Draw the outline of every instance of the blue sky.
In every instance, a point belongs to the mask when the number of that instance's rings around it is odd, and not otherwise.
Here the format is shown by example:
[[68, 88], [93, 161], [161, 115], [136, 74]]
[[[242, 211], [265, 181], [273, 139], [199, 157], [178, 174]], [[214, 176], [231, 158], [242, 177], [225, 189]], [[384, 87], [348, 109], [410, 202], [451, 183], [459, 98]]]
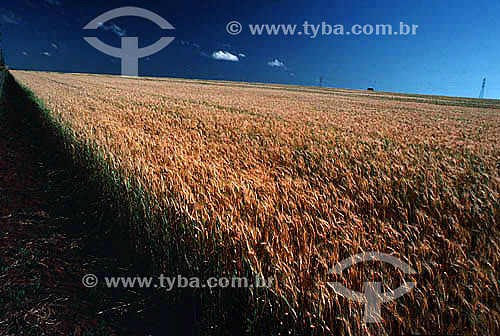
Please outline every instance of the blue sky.
[[[374, 86], [377, 90], [472, 97], [479, 95], [482, 78], [487, 77], [486, 98], [500, 98], [500, 0], [466, 1], [428, 0], [414, 1], [366, 1], [344, 0], [317, 1], [271, 0], [260, 2], [215, 1], [211, 2], [182, 1], [171, 3], [164, 1], [91, 1], [80, 2], [65, 0], [19, 0], [1, 3], [0, 8], [0, 19], [7, 62], [14, 68], [68, 72], [121, 73], [120, 60], [99, 52], [84, 41], [83, 36], [96, 36], [107, 44], [119, 47], [121, 36], [138, 36], [140, 48], [155, 43], [161, 36], [172, 36], [176, 39], [163, 50], [139, 61], [139, 75], [269, 82], [310, 85], [318, 85], [321, 76], [327, 86], [360, 89]], [[347, 30], [354, 24], [391, 24], [397, 28], [401, 22], [419, 25], [416, 36], [318, 36], [314, 39], [309, 36], [252, 36], [248, 28], [249, 24], [297, 24], [300, 31], [305, 20], [312, 24], [344, 24]], [[141, 18], [129, 17], [116, 18], [103, 24], [103, 29], [88, 32], [81, 29], [88, 23], [103, 12], [123, 6], [138, 6], [155, 12], [173, 25], [175, 30], [163, 31], [153, 23]], [[243, 29], [240, 35], [229, 35], [226, 30], [227, 23], [234, 20], [241, 22]]]

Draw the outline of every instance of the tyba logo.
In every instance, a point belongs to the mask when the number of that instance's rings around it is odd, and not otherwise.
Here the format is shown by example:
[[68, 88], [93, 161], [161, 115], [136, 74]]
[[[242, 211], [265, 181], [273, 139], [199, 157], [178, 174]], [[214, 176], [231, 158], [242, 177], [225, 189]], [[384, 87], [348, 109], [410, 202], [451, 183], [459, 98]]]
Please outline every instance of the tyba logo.
[[[112, 47], [104, 43], [95, 37], [84, 37], [85, 41], [98, 50], [111, 56], [121, 58], [122, 62], [121, 67], [122, 76], [138, 76], [138, 59], [149, 56], [163, 49], [175, 39], [174, 37], [162, 37], [155, 43], [147, 47], [142, 48], [138, 48], [138, 37], [121, 37], [121, 48]], [[118, 17], [129, 16], [133, 16], [145, 18], [155, 23], [162, 29], [175, 29], [170, 23], [158, 15], [148, 10], [136, 7], [122, 7], [107, 12], [99, 16], [86, 25], [83, 29], [98, 29], [101, 25], [110, 20]]]
[[[328, 285], [332, 287], [336, 293], [351, 299], [365, 304], [364, 319], [364, 323], [376, 323], [381, 321], [381, 304], [392, 301], [408, 293], [416, 284], [416, 282], [407, 282], [391, 292], [381, 293], [381, 282], [364, 282], [364, 293], [355, 292], [345, 287], [340, 282], [328, 282]], [[398, 268], [406, 274], [414, 274], [416, 273], [409, 265], [398, 259], [388, 254], [376, 252], [365, 252], [345, 259], [329, 270], [328, 274], [335, 274], [340, 275], [343, 270], [360, 262], [373, 261], [382, 261], [390, 264]]]

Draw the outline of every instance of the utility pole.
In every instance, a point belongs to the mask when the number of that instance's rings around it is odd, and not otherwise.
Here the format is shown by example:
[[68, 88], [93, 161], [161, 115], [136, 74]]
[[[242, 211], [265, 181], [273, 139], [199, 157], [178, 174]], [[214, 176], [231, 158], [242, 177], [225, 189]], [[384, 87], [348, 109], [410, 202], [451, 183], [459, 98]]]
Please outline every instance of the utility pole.
[[484, 98], [485, 90], [486, 82], [486, 78], [483, 78], [481, 89], [480, 93], [479, 98]]

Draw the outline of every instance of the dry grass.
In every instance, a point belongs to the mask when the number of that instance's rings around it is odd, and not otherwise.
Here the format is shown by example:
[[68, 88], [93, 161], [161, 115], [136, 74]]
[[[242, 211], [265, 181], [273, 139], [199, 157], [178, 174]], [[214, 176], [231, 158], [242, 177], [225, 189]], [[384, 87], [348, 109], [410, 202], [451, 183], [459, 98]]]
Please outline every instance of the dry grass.
[[[294, 332], [391, 334], [400, 332], [492, 334], [500, 332], [498, 272], [500, 259], [499, 208], [500, 178], [500, 109], [438, 105], [424, 101], [408, 102], [356, 95], [340, 90], [304, 90], [168, 80], [142, 80], [103, 76], [70, 75], [14, 71], [15, 77], [38, 95], [58, 118], [68, 123], [78, 138], [93, 142], [106, 153], [115, 170], [123, 173], [148, 191], [155, 201], [145, 206], [148, 213], [162, 214], [168, 221], [146, 224], [145, 231], [154, 246], [163, 246], [166, 253], [173, 237], [183, 237], [177, 246], [193, 263], [216, 260], [219, 271], [241, 274], [252, 272], [275, 277], [277, 286], [265, 293], [250, 292], [251, 301], [256, 312], [264, 311], [293, 328]], [[374, 326], [361, 323], [364, 306], [336, 295], [326, 281], [339, 281], [349, 288], [360, 291], [363, 281], [382, 278], [384, 291], [399, 287], [403, 281], [417, 281], [416, 289], [396, 301], [382, 305], [383, 324]], [[411, 277], [385, 265], [355, 266], [336, 279], [326, 273], [332, 266], [347, 257], [365, 251], [378, 251], [391, 254], [407, 262], [419, 273]]]

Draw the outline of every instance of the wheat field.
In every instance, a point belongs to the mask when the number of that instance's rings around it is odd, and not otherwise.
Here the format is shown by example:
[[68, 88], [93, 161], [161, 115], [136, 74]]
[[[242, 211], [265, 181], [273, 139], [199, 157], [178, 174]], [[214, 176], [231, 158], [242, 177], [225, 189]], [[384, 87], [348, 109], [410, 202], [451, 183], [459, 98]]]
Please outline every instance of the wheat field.
[[[103, 152], [111, 167], [134, 184], [144, 189], [151, 198], [144, 211], [166, 219], [144, 223], [144, 231], [159, 258], [175, 245], [191, 262], [217, 264], [217, 272], [231, 274], [257, 274], [275, 278], [275, 286], [261, 293], [251, 289], [246, 294], [256, 314], [271, 316], [278, 326], [295, 334], [365, 334], [436, 333], [496, 334], [500, 332], [499, 279], [500, 258], [499, 209], [500, 177], [500, 105], [439, 97], [427, 98], [343, 90], [171, 79], [138, 79], [109, 76], [13, 71], [14, 77], [35, 93], [52, 112], [55, 119], [67, 125], [76, 137]], [[382, 305], [383, 323], [363, 324], [363, 305], [336, 294], [327, 281], [338, 281], [348, 288], [361, 291], [366, 280], [379, 279], [385, 292], [414, 280], [417, 286], [402, 298]], [[390, 254], [409, 264], [418, 274], [407, 275], [391, 266], [375, 263], [354, 266], [338, 276], [328, 274], [329, 269], [345, 258], [365, 251], [377, 251]]]

